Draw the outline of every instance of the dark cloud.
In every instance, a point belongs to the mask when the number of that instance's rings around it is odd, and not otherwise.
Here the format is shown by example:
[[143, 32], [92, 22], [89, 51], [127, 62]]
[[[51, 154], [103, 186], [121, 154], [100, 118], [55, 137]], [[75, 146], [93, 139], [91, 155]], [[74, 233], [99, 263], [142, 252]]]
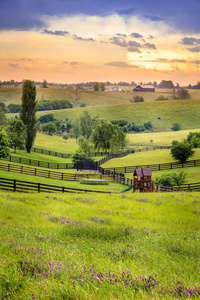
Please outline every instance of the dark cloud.
[[64, 61], [63, 64], [68, 64], [68, 62], [66, 61]]
[[196, 64], [200, 64], [200, 60], [197, 60], [193, 62]]
[[127, 35], [125, 34], [118, 33], [115, 35], [122, 37], [127, 37]]
[[138, 68], [138, 66], [132, 65], [127, 64], [126, 62], [116, 61], [114, 62], [110, 62], [105, 64], [105, 65], [110, 66], [122, 68]]
[[136, 38], [142, 38], [144, 36], [140, 34], [135, 32], [136, 33], [131, 33], [130, 36]]
[[74, 66], [76, 65], [79, 65], [79, 63], [75, 61], [73, 62], [72, 62], [69, 64]]
[[18, 58], [20, 59], [15, 59], [15, 61], [19, 61], [28, 62], [33, 62], [33, 59], [27, 58]]
[[135, 8], [129, 8], [127, 9], [122, 9], [116, 10], [116, 13], [120, 15], [129, 15], [134, 13], [135, 12]]
[[189, 48], [187, 49], [191, 52], [200, 52], [200, 46], [197, 46], [193, 48]]
[[130, 52], [134, 52], [141, 53], [140, 48], [139, 50], [137, 46], [131, 46], [129, 47], [128, 48], [129, 53]]
[[133, 41], [130, 41], [126, 44], [129, 46], [141, 47], [141, 44], [137, 42]]
[[165, 19], [157, 16], [149, 15], [144, 15], [141, 17], [145, 17], [143, 18], [148, 19], [155, 22], [159, 21], [163, 21]]
[[181, 41], [180, 43], [186, 45], [193, 45], [200, 44], [200, 39], [198, 39], [191, 37], [184, 37]]
[[13, 63], [9, 63], [8, 65], [11, 69], [18, 70], [25, 69], [23, 70], [28, 70], [28, 68], [27, 68], [22, 64]]
[[65, 31], [50, 31], [46, 29], [45, 30], [44, 29], [42, 33], [47, 34], [60, 36], [64, 36], [69, 35], [69, 32]]
[[109, 1], [105, 0], [72, 0], [1, 0], [0, 15], [0, 30], [9, 29], [22, 30], [26, 30], [48, 28], [41, 16], [56, 16], [58, 17], [84, 14], [94, 16], [104, 16], [116, 13], [125, 17], [134, 14], [136, 17], [157, 22], [163, 21], [186, 34], [199, 33], [200, 31], [199, 13], [200, 9], [200, 1], [198, 0], [177, 0], [160, 0], [160, 2], [157, 0], [142, 0], [138, 1], [128, 0], [120, 1], [122, 0], [113, 0]]
[[152, 39], [155, 38], [151, 35], [149, 35], [148, 39]]
[[90, 41], [94, 42], [94, 39], [92, 38], [83, 38], [79, 36], [75, 35], [72, 36], [74, 40], [85, 41]]
[[110, 42], [113, 44], [123, 47], [127, 47], [127, 43], [125, 39], [121, 37], [112, 37], [111, 39], [110, 37]]
[[153, 50], [157, 49], [155, 45], [156, 44], [146, 43], [143, 45], [149, 49], [155, 49]]

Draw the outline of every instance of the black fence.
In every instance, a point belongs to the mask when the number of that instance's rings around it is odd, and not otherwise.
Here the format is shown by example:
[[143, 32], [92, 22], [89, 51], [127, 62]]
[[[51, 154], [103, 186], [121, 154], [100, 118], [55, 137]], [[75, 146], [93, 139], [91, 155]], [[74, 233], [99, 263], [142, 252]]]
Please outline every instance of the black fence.
[[44, 192], [53, 193], [57, 192], [68, 193], [85, 193], [89, 192], [94, 193], [108, 193], [110, 192], [99, 191], [87, 190], [70, 188], [66, 187], [57, 186], [30, 182], [17, 180], [2, 178], [0, 178], [0, 189], [4, 190], [8, 190], [16, 192]]
[[[74, 155], [72, 154], [62, 153], [55, 151], [43, 149], [33, 147], [31, 150], [33, 152], [47, 155], [54, 156], [62, 158], [70, 158]], [[95, 152], [93, 153], [88, 153], [87, 156], [90, 157], [95, 157], [104, 156], [108, 154], [109, 153], [101, 152]]]
[[74, 163], [57, 163], [41, 161], [30, 159], [15, 156], [11, 156], [2, 160], [6, 161], [23, 164], [28, 165], [45, 168], [54, 169], [73, 169], [74, 167]]
[[186, 163], [182, 164], [174, 162], [172, 163], [155, 164], [143, 165], [131, 166], [123, 167], [109, 168], [105, 168], [99, 167], [99, 171], [103, 174], [115, 174], [120, 173], [118, 174], [130, 173], [134, 173], [135, 169], [146, 167], [149, 167], [153, 171], [167, 170], [181, 168], [191, 167], [200, 166], [200, 158], [199, 160], [195, 160], [187, 161]]
[[98, 166], [99, 166], [111, 159], [116, 158], [118, 158], [126, 156], [129, 154], [134, 153], [134, 150], [127, 150], [118, 154], [109, 154], [100, 160], [98, 162]]
[[161, 150], [168, 150], [172, 148], [172, 146], [155, 146], [155, 147], [153, 146], [151, 147], [144, 147], [137, 149], [137, 148], [133, 150], [136, 152], [150, 151]]
[[159, 190], [165, 192], [183, 191], [200, 191], [200, 183], [191, 183], [189, 184], [184, 184], [180, 186], [159, 186]]

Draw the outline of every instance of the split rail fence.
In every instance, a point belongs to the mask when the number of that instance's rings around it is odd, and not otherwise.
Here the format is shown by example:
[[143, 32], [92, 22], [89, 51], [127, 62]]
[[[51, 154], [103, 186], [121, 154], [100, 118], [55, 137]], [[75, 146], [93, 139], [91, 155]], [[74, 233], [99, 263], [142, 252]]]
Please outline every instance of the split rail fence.
[[25, 181], [16, 180], [10, 179], [0, 178], [0, 188], [4, 190], [8, 190], [16, 192], [50, 192], [48, 193], [58, 192], [67, 193], [65, 192], [72, 193], [85, 193], [89, 192], [94, 193], [108, 193], [110, 192], [99, 191], [89, 190], [77, 189], [71, 188], [45, 184], [29, 182]]

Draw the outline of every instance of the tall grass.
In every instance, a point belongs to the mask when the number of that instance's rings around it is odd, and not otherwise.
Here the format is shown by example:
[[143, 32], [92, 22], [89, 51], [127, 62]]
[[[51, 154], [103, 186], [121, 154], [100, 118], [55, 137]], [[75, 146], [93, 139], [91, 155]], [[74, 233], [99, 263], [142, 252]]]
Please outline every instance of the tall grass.
[[155, 194], [103, 195], [90, 194], [86, 195], [64, 195], [58, 194], [52, 195], [44, 194], [32, 195], [2, 192], [0, 196], [0, 213], [1, 231], [0, 250], [1, 257], [0, 294], [2, 299], [92, 299], [175, 299], [182, 297], [190, 296], [195, 299], [200, 292], [199, 280], [200, 266], [199, 261], [200, 245], [199, 240], [200, 225], [199, 221], [200, 203], [200, 197], [198, 193]]

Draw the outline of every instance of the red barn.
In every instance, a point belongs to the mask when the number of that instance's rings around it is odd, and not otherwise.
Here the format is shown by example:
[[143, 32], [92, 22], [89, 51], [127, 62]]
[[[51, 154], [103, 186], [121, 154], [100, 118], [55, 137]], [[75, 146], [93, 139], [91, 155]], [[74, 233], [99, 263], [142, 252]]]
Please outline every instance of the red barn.
[[155, 87], [152, 85], [137, 85], [139, 86], [135, 86], [137, 87], [132, 90], [135, 92], [155, 92]]

